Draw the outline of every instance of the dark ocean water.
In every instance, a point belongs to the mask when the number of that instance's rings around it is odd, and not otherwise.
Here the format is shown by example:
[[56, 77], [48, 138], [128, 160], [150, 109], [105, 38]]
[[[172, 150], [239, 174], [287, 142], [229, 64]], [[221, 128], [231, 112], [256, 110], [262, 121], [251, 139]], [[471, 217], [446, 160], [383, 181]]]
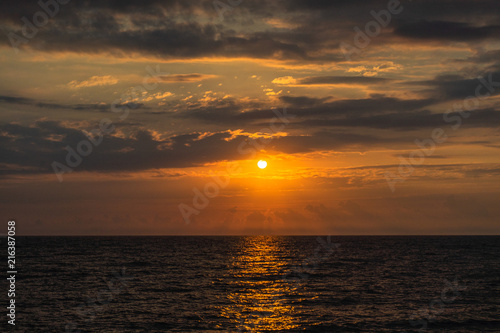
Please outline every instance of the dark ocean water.
[[17, 242], [17, 330], [28, 332], [217, 332], [268, 331], [291, 332], [500, 332], [500, 237], [294, 237], [256, 236], [252, 237], [18, 237]]

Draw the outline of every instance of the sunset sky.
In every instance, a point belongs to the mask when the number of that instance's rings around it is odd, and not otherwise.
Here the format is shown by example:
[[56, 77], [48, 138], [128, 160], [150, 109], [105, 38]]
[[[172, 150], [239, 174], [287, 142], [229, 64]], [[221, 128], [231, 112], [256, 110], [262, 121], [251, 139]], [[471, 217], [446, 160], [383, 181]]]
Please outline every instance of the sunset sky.
[[[308, 0], [272, 1], [229, 0], [211, 1], [71, 1], [46, 7], [47, 15], [36, 1], [1, 2], [0, 7], [2, 34], [0, 41], [0, 215], [4, 221], [16, 219], [19, 235], [113, 235], [340, 234], [500, 234], [500, 6], [497, 0], [316, 1]], [[265, 170], [257, 167], [258, 160], [268, 161]], [[75, 154], [67, 161], [68, 149]]]

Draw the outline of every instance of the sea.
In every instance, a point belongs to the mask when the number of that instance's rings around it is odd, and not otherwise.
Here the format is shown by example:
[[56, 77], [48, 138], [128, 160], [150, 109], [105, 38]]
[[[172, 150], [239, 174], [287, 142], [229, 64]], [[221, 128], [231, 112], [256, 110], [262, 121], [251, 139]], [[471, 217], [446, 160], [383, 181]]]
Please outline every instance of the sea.
[[[220, 236], [60, 237], [16, 237], [16, 326], [8, 325], [5, 313], [0, 330], [30, 332], [500, 332], [500, 236], [318, 236]], [[8, 286], [3, 278], [2, 293], [6, 295]], [[7, 298], [2, 296], [3, 308], [6, 314]]]

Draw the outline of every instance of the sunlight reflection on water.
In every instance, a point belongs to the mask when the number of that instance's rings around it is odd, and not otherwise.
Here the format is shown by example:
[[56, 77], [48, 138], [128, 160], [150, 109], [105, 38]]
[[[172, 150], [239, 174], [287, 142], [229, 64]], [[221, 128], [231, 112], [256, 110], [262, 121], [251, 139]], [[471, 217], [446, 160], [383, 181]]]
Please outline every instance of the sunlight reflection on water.
[[283, 278], [286, 272], [287, 262], [277, 253], [286, 251], [286, 246], [279, 237], [263, 237], [242, 238], [241, 252], [233, 259], [231, 273], [234, 278], [233, 283], [238, 286], [238, 291], [230, 293], [228, 297], [231, 305], [222, 309], [222, 315], [230, 320], [241, 330], [287, 330], [297, 328], [299, 324], [294, 317], [294, 307], [287, 301], [292, 295], [297, 296], [295, 288]]

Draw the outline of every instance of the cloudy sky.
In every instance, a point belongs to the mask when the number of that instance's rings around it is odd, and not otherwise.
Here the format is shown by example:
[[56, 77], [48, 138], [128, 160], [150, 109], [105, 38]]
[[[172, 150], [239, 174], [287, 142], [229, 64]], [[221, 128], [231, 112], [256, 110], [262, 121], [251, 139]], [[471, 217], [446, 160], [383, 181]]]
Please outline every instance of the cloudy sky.
[[[262, 1], [258, 0], [176, 1], [52, 0], [42, 7], [35, 1], [1, 2], [0, 15], [2, 35], [0, 42], [0, 217], [16, 220], [21, 234], [43, 235], [160, 234], [494, 234], [500, 233], [500, 6], [497, 0], [436, 0], [374, 1], [318, 0]], [[267, 160], [266, 169], [256, 167], [259, 160]]]

